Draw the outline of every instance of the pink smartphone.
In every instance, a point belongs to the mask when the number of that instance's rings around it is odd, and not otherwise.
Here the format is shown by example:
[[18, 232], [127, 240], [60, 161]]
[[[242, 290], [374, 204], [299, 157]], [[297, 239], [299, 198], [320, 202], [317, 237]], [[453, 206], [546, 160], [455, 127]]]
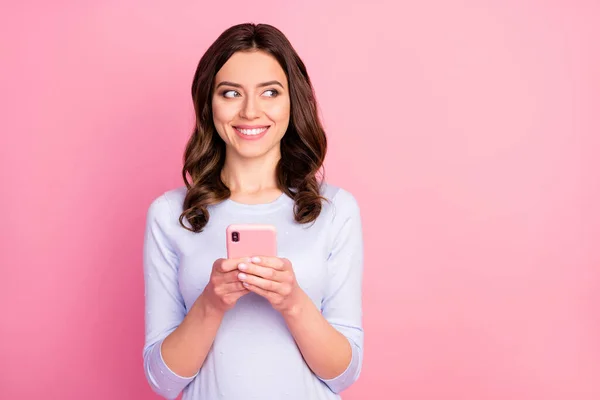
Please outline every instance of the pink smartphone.
[[235, 258], [249, 257], [256, 256], [277, 256], [277, 232], [275, 226], [263, 224], [233, 224], [227, 227], [226, 232], [227, 240], [226, 244], [227, 248], [227, 255], [228, 259]]

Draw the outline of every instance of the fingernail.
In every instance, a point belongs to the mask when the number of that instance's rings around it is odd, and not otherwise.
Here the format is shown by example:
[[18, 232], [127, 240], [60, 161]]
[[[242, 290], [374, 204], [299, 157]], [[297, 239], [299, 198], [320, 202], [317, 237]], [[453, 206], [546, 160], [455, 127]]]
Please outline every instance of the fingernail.
[[242, 282], [242, 284], [244, 287], [248, 287], [250, 285], [246, 282]]
[[243, 271], [247, 269], [247, 265], [243, 263], [241, 263], [238, 265], [238, 269]]
[[238, 276], [239, 279], [241, 280], [245, 280], [247, 276], [247, 275], [243, 273], [239, 273]]
[[252, 257], [251, 261], [254, 263], [259, 263], [261, 261], [259, 257]]

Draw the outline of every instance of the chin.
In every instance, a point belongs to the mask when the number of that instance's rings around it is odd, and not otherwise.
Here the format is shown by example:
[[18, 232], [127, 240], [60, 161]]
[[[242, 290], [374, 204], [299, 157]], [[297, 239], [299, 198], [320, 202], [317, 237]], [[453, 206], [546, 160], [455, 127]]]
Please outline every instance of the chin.
[[270, 153], [274, 152], [279, 144], [268, 148], [261, 146], [244, 146], [232, 149], [240, 158], [247, 159], [255, 159], [259, 158], [268, 157]]
[[238, 146], [228, 149], [230, 151], [234, 153], [241, 158], [258, 158], [263, 156], [268, 153], [267, 149], [262, 148], [258, 147], [251, 148], [247, 146], [236, 147]]

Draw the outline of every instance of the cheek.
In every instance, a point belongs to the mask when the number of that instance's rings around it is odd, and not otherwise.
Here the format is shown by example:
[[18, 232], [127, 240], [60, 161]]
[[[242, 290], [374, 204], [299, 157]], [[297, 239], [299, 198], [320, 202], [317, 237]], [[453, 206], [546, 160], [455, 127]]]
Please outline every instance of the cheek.
[[215, 127], [218, 134], [224, 142], [228, 144], [230, 143], [230, 139], [225, 125], [227, 125], [232, 119], [232, 113], [230, 105], [226, 105], [217, 100], [212, 102], [212, 110], [213, 122]]
[[285, 124], [289, 121], [290, 115], [290, 108], [289, 103], [285, 102], [281, 102], [283, 103], [278, 103], [271, 105], [267, 112], [270, 119], [280, 124]]
[[212, 105], [213, 114], [213, 118], [215, 125], [219, 125], [228, 123], [234, 118], [237, 113], [237, 110], [234, 104], [226, 104], [217, 100], [213, 100]]

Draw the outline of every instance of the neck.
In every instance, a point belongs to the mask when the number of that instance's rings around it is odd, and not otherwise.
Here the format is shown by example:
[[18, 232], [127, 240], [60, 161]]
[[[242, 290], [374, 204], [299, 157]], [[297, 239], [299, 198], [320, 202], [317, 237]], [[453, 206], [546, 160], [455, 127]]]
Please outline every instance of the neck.
[[258, 194], [264, 191], [269, 191], [277, 189], [276, 168], [278, 162], [280, 158], [280, 152], [273, 152], [273, 154], [268, 154], [263, 157], [250, 159], [228, 154], [226, 154], [225, 163], [221, 173], [222, 180], [233, 193], [242, 194]]

